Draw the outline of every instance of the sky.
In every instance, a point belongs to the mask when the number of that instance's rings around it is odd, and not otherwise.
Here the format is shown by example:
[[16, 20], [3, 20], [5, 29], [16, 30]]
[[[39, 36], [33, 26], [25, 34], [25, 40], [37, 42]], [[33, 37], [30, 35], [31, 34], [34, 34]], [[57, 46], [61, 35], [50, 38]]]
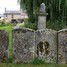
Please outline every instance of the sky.
[[3, 14], [5, 12], [5, 8], [8, 10], [20, 10], [20, 7], [18, 3], [17, 4], [17, 0], [0, 0], [0, 14]]

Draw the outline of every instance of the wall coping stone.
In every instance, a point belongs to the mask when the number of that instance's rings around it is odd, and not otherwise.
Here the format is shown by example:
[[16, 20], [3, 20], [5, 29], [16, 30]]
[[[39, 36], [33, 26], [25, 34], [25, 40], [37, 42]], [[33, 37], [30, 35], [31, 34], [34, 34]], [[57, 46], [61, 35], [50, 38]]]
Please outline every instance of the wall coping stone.
[[62, 32], [66, 32], [67, 30], [67, 28], [64, 29], [60, 30], [59, 29], [58, 33]]
[[17, 28], [19, 29], [14, 29], [11, 31], [24, 31], [22, 30], [34, 32], [34, 30], [33, 29], [25, 28], [20, 29], [22, 28]]
[[36, 30], [35, 32], [47, 31], [58, 32], [56, 30], [48, 29], [47, 28], [45, 29]]

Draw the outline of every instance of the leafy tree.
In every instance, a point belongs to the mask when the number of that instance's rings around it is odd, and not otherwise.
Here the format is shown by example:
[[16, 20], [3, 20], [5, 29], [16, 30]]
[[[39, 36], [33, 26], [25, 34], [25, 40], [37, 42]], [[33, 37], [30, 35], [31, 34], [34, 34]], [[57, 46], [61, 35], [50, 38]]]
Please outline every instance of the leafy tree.
[[52, 28], [57, 30], [61, 29], [65, 27], [67, 27], [66, 24], [67, 26], [67, 0], [19, 0], [19, 1], [21, 8], [22, 8], [26, 9], [29, 17], [29, 21], [33, 23], [36, 23], [37, 17], [37, 13], [39, 9], [41, 3], [45, 3], [47, 7], [46, 8], [47, 14], [48, 12], [47, 21], [47, 26], [48, 28]]

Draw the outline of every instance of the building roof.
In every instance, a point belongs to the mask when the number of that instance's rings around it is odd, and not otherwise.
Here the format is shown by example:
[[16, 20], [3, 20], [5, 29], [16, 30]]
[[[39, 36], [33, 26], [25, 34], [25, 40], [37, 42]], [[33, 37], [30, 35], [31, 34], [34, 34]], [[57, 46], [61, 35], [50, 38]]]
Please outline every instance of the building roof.
[[5, 15], [9, 15], [13, 14], [20, 15], [21, 13], [21, 11], [7, 11], [3, 14]]

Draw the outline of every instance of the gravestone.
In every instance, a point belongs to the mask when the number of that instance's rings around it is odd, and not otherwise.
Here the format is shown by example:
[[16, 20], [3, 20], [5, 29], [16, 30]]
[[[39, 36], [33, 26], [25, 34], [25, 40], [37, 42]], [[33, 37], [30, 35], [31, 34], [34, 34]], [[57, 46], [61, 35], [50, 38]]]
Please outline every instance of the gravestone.
[[28, 63], [33, 62], [34, 58], [34, 50], [35, 46], [34, 48], [35, 44], [35, 35], [33, 34], [35, 34], [33, 30], [25, 29], [15, 29], [14, 31], [13, 29], [12, 36], [12, 41], [13, 51], [13, 55], [14, 63]]
[[67, 63], [67, 29], [63, 29], [59, 31], [58, 34], [58, 63], [60, 64], [64, 63], [63, 64]]
[[0, 62], [4, 62], [7, 61], [8, 57], [8, 46], [9, 42], [8, 39], [8, 33], [6, 31], [2, 30], [0, 30]]

